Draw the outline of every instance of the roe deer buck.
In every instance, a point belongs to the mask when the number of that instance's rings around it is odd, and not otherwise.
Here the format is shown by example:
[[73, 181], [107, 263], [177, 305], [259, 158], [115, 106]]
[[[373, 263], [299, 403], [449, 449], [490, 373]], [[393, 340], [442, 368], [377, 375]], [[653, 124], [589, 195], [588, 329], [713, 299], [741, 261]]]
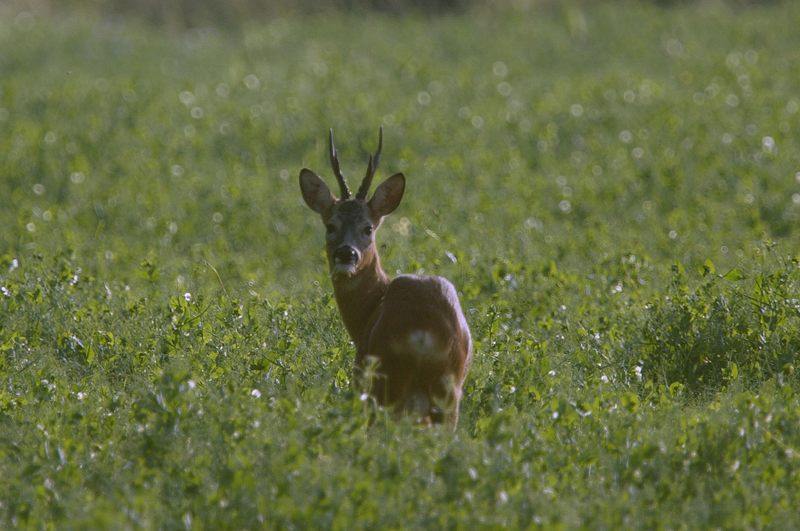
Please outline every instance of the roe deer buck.
[[380, 128], [378, 149], [369, 159], [366, 175], [353, 198], [340, 169], [331, 129], [329, 140], [331, 165], [340, 189], [340, 197], [336, 198], [321, 178], [309, 169], [302, 169], [299, 178], [303, 198], [310, 208], [320, 214], [326, 229], [326, 251], [336, 300], [344, 324], [356, 347], [354, 375], [358, 381], [365, 377], [369, 358], [376, 360], [376, 374], [366, 382], [370, 395], [380, 404], [414, 415], [422, 423], [447, 422], [452, 428], [456, 427], [463, 383], [471, 360], [471, 336], [454, 287], [446, 278], [432, 276], [402, 275], [390, 280], [381, 266], [375, 241], [375, 233], [383, 218], [398, 207], [405, 189], [405, 176], [401, 173], [395, 174], [379, 185], [368, 201], [367, 195], [379, 161], [383, 140]]

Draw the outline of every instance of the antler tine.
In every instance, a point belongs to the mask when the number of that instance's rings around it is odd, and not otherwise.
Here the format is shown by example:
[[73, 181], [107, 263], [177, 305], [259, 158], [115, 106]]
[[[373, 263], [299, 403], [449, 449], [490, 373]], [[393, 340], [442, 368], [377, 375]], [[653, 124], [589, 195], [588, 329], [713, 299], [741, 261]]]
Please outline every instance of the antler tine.
[[372, 180], [377, 169], [382, 148], [382, 126], [379, 129], [379, 142], [377, 150], [375, 153], [370, 155], [366, 174], [358, 190], [356, 197], [360, 199], [365, 199], [371, 185]]
[[331, 165], [340, 187], [341, 195], [341, 200], [347, 199], [352, 195], [341, 172], [333, 137], [333, 130], [331, 127], [329, 134], [329, 146]]

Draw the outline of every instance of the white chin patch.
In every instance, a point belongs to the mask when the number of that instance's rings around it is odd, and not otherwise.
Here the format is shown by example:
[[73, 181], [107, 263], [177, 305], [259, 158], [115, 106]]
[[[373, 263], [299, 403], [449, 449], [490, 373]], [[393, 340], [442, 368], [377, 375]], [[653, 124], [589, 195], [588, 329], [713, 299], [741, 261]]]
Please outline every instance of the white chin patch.
[[333, 265], [332, 273], [331, 271], [332, 276], [351, 276], [355, 274], [357, 268], [357, 264], [347, 264], [337, 263]]

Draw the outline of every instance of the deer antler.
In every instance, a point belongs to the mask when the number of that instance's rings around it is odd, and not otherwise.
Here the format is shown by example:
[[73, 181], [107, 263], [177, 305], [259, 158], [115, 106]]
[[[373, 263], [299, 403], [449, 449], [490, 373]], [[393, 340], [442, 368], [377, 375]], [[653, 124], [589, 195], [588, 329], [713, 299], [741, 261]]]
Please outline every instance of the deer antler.
[[371, 185], [371, 183], [378, 166], [382, 145], [382, 127], [379, 128], [379, 142], [377, 150], [375, 153], [370, 155], [366, 174], [360, 186], [356, 195], [356, 199], [366, 199], [367, 194]]
[[347, 199], [352, 195], [346, 183], [344, 176], [342, 175], [333, 138], [333, 129], [330, 129], [329, 138], [329, 146], [331, 165], [340, 187], [342, 201], [343, 200]]

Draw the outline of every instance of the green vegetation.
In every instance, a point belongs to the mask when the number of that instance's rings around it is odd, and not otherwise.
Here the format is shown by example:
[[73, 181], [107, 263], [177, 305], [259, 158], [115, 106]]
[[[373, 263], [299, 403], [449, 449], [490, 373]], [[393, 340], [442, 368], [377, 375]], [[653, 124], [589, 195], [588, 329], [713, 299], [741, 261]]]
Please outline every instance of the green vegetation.
[[[194, 30], [172, 34], [133, 22], [13, 13], [0, 18], [0, 470], [0, 528], [446, 528], [551, 527], [780, 528], [795, 526], [800, 499], [800, 252], [800, 31], [800, 5], [791, 1], [742, 10], [706, 4], [671, 7], [608, 2], [582, 7], [452, 14], [440, 17], [337, 14], [250, 21], [239, 31]], [[408, 195], [378, 234], [386, 270], [443, 274], [458, 286], [476, 345], [456, 434], [378, 415], [349, 383], [352, 353], [331, 295], [323, 253], [323, 228], [301, 201], [296, 175], [304, 165], [330, 176], [325, 149], [327, 127], [335, 127], [344, 173], [360, 177], [379, 124], [385, 128], [382, 174], [405, 171]]]

